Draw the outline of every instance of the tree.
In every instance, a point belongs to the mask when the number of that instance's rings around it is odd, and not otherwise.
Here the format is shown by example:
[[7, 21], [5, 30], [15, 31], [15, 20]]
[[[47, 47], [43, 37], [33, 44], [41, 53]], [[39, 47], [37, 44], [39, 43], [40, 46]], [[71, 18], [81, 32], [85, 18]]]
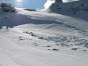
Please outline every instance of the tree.
[[15, 12], [17, 10], [13, 7], [12, 7], [10, 3], [9, 4], [5, 3], [1, 3], [1, 8], [3, 12]]
[[7, 7], [7, 3], [1, 3], [1, 8], [6, 7]]

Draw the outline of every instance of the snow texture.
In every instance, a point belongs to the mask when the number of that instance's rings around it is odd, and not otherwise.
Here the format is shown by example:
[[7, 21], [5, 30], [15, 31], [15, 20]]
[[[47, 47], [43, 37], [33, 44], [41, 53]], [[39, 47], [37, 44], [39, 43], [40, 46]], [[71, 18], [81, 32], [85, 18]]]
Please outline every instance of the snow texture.
[[[45, 9], [37, 11], [30, 11], [30, 9], [16, 8], [17, 12], [11, 13], [13, 12], [2, 12], [0, 9], [0, 66], [88, 66], [88, 13], [84, 11], [81, 11], [81, 13], [78, 12], [75, 14], [69, 12], [68, 14], [65, 10], [63, 14], [63, 10], [60, 12], [53, 11], [53, 8]], [[64, 5], [66, 4], [62, 4], [60, 6]], [[56, 9], [55, 6], [54, 8]], [[75, 3], [74, 1], [73, 3]], [[67, 7], [66, 9], [68, 9]]]

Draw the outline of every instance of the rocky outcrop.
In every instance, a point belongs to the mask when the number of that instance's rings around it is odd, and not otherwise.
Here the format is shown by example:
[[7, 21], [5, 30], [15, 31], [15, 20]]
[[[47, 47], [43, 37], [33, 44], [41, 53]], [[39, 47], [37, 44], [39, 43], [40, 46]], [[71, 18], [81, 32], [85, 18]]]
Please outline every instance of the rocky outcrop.
[[55, 3], [62, 3], [64, 1], [60, 0], [55, 0]]

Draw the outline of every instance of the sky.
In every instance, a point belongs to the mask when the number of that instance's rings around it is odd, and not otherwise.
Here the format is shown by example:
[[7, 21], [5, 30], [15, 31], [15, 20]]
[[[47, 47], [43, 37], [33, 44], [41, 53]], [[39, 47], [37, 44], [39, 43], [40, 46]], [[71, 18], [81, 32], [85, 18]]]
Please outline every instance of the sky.
[[43, 9], [44, 8], [44, 4], [45, 4], [47, 0], [0, 0], [0, 2], [3, 1], [9, 2], [8, 1], [12, 3], [13, 2], [19, 1], [17, 2], [22, 1], [22, 3], [18, 3], [20, 4], [16, 3], [15, 2], [14, 6], [19, 7], [25, 8], [36, 9]]
[[[9, 2], [12, 4], [14, 5], [13, 6], [21, 8], [27, 8], [40, 10], [39, 9], [47, 8], [56, 0], [0, 0], [0, 2], [4, 1]], [[73, 1], [75, 0], [63, 0], [64, 2]], [[14, 2], [20, 2], [22, 3], [17, 3], [13, 4], [13, 1]]]

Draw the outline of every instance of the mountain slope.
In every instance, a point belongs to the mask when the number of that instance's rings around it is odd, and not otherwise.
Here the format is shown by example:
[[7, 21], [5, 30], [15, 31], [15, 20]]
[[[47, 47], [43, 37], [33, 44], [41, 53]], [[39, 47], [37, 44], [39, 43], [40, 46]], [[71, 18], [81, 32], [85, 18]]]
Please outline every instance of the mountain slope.
[[88, 14], [88, 1], [86, 0], [81, 0], [77, 1], [74, 1], [65, 3], [61, 2], [56, 2], [54, 3], [49, 7], [50, 11], [51, 11], [63, 14], [67, 15], [72, 14], [80, 14], [84, 13], [84, 12]]
[[88, 21], [84, 19], [85, 20], [83, 20], [79, 18], [75, 18], [70, 16], [54, 13], [49, 13], [39, 12], [34, 12], [28, 11], [24, 9], [18, 8], [16, 13], [8, 13], [0, 12], [0, 48], [0, 65], [3, 66], [88, 66], [88, 48], [87, 50], [88, 44]]

